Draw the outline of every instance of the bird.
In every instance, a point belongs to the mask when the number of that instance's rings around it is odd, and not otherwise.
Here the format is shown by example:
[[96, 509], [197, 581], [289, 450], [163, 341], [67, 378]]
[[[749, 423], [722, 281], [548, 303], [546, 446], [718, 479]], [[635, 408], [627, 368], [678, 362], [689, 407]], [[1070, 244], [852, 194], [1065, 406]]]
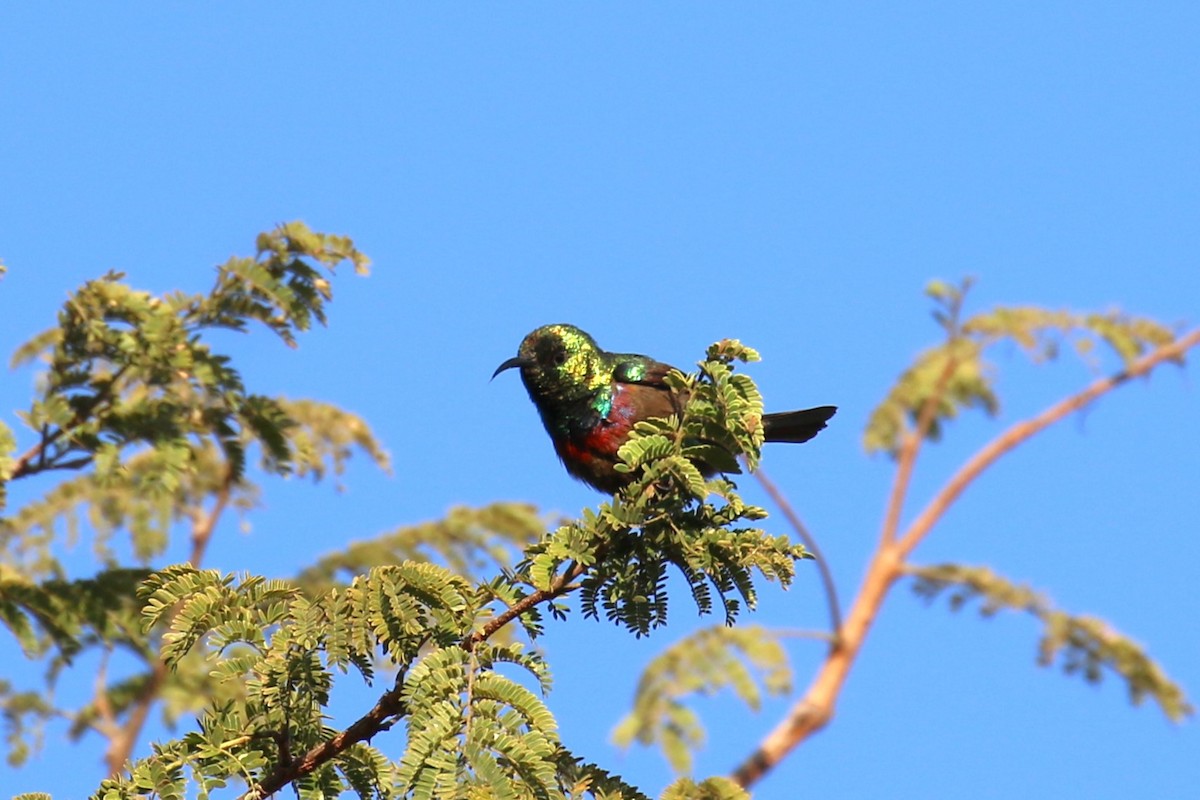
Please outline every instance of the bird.
[[[628, 439], [637, 422], [681, 413], [687, 397], [679, 394], [663, 380], [672, 367], [645, 355], [606, 352], [588, 333], [570, 324], [552, 324], [539, 327], [523, 338], [516, 356], [501, 363], [491, 378], [507, 370], [519, 367], [521, 379], [568, 474], [602, 492], [612, 495], [637, 477], [631, 472], [617, 472], [618, 450]], [[837, 410], [833, 405], [762, 416], [766, 442], [807, 442], [821, 431]], [[713, 474], [712, 468], [699, 464], [703, 473]]]

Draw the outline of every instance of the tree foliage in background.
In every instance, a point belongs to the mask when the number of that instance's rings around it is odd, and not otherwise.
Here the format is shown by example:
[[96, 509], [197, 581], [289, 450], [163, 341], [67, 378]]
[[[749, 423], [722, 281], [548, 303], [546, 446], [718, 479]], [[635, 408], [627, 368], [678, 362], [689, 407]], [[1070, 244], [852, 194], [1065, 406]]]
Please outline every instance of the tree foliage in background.
[[[711, 346], [693, 374], [671, 373], [667, 381], [691, 394], [683, 415], [641, 423], [620, 456], [634, 480], [616, 496], [574, 519], [551, 524], [528, 506], [505, 503], [452, 510], [445, 519], [406, 526], [326, 555], [288, 580], [217, 573], [201, 563], [225, 511], [251, 512], [262, 489], [254, 476], [337, 476], [354, 452], [387, 469], [387, 456], [363, 419], [327, 404], [251, 392], [229, 356], [212, 350], [211, 330], [266, 328], [292, 347], [314, 322], [326, 323], [332, 273], [344, 262], [365, 273], [368, 261], [349, 240], [290, 223], [258, 238], [256, 255], [223, 264], [209, 293], [155, 296], [131, 288], [117, 272], [86, 284], [67, 300], [56, 325], [19, 349], [13, 362], [43, 361], [37, 394], [17, 430], [0, 420], [0, 617], [25, 656], [44, 665], [45, 683], [22, 687], [0, 680], [9, 762], [19, 765], [38, 745], [47, 724], [64, 720], [71, 737], [103, 736], [109, 772], [94, 797], [206, 798], [225, 786], [257, 799], [291, 786], [302, 799], [337, 796], [439, 798], [644, 798], [643, 792], [564, 748], [545, 700], [552, 675], [535, 641], [546, 625], [566, 621], [574, 594], [584, 617], [608, 620], [641, 637], [669, 623], [668, 575], [679, 575], [693, 607], [722, 621], [672, 645], [648, 666], [617, 740], [661, 745], [674, 768], [685, 776], [705, 733], [690, 697], [729, 689], [753, 708], [765, 694], [790, 693], [794, 676], [778, 631], [736, 624], [766, 581], [788, 586], [813, 552], [757, 526], [767, 511], [744, 502], [729, 476], [704, 477], [692, 461], [755, 470], [763, 439], [761, 398], [752, 381], [734, 368], [758, 354], [732, 339]], [[1064, 614], [1042, 596], [980, 567], [912, 565], [908, 557], [954, 498], [993, 459], [1058, 417], [1035, 421], [967, 466], [906, 530], [899, 529], [900, 507], [921, 443], [943, 436], [948, 422], [968, 408], [995, 412], [994, 366], [984, 357], [999, 342], [1014, 341], [1036, 359], [1053, 359], [1067, 342], [1091, 359], [1106, 344], [1125, 364], [1108, 389], [1196, 344], [1149, 319], [1004, 307], [963, 319], [964, 287], [930, 286], [945, 341], [917, 357], [869, 419], [865, 446], [896, 458], [898, 477], [877, 555], [844, 623], [831, 584], [829, 650], [788, 728], [790, 740], [768, 740], [731, 778], [679, 779], [661, 795], [668, 800], [733, 799], [829, 717], [843, 677], [890, 586], [904, 576], [927, 599], [947, 593], [954, 608], [978, 597], [984, 612], [1023, 610], [1043, 623], [1041, 658], [1096, 681], [1106, 670], [1125, 680], [1134, 702], [1152, 698], [1172, 720], [1191, 711], [1184, 694], [1138, 646], [1096, 618]], [[344, 730], [327, 724], [335, 690], [346, 679], [377, 687], [377, 701]], [[60, 559], [64, 549], [87, 536], [100, 566], [94, 576], [71, 575]], [[56, 470], [63, 480], [8, 507], [9, 484]], [[145, 749], [144, 724], [154, 712], [186, 732]], [[61, 706], [56, 689], [63, 680], [92, 688], [88, 702]], [[180, 537], [191, 550], [186, 564], [162, 565], [169, 544]]]

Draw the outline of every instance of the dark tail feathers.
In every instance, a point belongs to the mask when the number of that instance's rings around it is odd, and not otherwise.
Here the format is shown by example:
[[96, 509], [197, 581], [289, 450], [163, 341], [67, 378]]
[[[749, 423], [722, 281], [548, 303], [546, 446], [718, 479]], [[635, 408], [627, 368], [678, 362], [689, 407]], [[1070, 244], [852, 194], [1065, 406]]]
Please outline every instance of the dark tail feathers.
[[828, 420], [833, 417], [837, 410], [835, 406], [822, 406], [798, 411], [767, 414], [763, 416], [766, 441], [802, 443], [811, 439], [825, 427]]

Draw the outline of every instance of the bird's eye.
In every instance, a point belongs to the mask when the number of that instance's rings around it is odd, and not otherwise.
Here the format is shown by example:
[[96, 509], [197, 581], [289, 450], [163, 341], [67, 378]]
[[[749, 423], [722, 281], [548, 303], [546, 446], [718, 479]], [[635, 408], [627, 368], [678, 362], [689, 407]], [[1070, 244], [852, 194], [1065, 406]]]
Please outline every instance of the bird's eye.
[[559, 350], [554, 353], [553, 357], [553, 361], [556, 366], [561, 366], [566, 363], [567, 357], [566, 351]]

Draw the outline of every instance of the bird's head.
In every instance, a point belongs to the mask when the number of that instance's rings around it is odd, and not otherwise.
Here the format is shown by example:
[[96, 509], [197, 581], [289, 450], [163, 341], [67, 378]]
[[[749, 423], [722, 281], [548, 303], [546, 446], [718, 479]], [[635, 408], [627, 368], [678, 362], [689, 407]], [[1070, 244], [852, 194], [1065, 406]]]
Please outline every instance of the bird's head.
[[519, 367], [523, 381], [532, 399], [540, 405], [574, 401], [610, 384], [611, 376], [605, 374], [603, 352], [589, 334], [573, 326], [565, 324], [553, 324], [540, 327], [528, 334], [520, 344], [517, 356], [502, 363], [494, 372], [493, 377], [508, 369]]

